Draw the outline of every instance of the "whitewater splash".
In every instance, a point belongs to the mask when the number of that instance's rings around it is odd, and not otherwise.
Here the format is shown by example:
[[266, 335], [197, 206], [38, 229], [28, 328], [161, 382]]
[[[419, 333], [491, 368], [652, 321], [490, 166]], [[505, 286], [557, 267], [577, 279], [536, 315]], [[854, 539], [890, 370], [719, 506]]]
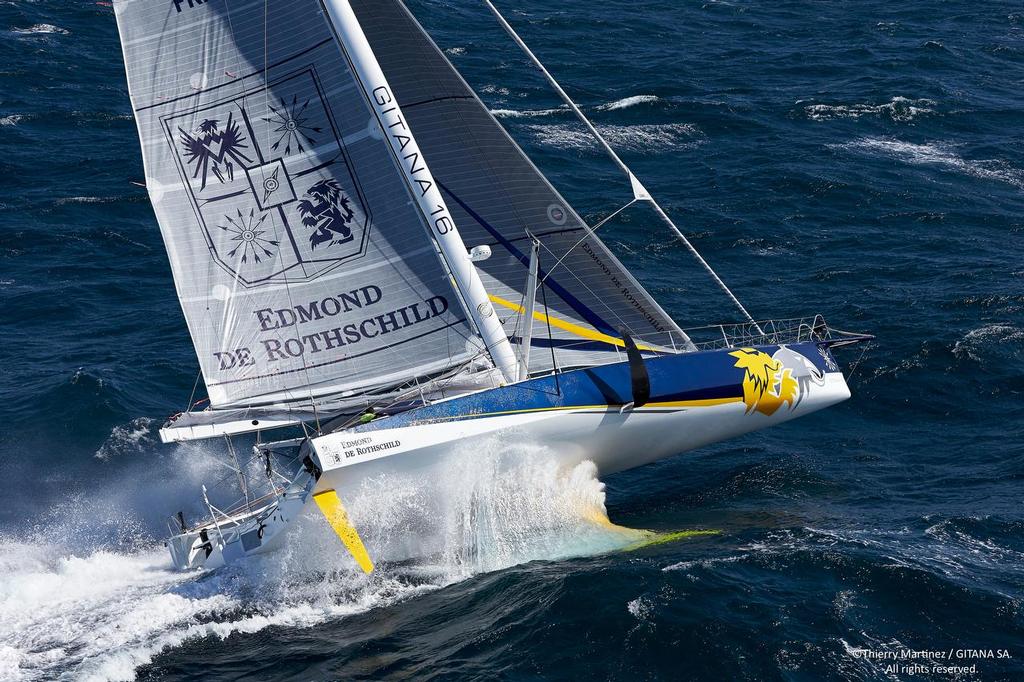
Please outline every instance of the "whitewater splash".
[[97, 459], [108, 461], [119, 455], [127, 453], [142, 453], [145, 449], [155, 446], [156, 442], [153, 437], [156, 424], [155, 420], [145, 417], [138, 417], [127, 424], [117, 425], [112, 429], [110, 437], [104, 442], [94, 455]]
[[532, 560], [549, 560], [611, 551], [633, 544], [649, 535], [607, 522], [604, 488], [589, 461], [567, 471], [559, 469], [545, 448], [495, 442], [485, 451], [456, 453], [426, 479], [399, 475], [368, 482], [346, 503], [369, 546], [387, 548], [374, 575], [361, 575], [319, 515], [308, 513], [298, 520], [285, 548], [276, 553], [255, 557], [216, 572], [187, 574], [174, 571], [164, 549], [152, 544], [135, 551], [92, 550], [75, 546], [77, 534], [64, 527], [39, 534], [52, 540], [29, 545], [12, 538], [0, 538], [0, 569], [7, 575], [0, 588], [0, 678], [16, 680], [82, 679], [89, 680], [130, 680], [159, 653], [202, 638], [257, 632], [269, 626], [304, 628], [405, 600], [483, 572], [498, 570]]

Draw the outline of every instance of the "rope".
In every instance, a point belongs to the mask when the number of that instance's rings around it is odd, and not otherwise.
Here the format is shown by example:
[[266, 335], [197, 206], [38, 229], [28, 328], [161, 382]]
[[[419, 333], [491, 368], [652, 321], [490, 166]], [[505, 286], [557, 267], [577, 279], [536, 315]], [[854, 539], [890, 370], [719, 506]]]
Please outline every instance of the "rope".
[[871, 348], [872, 344], [870, 341], [865, 343], [859, 356], [855, 362], [850, 365], [850, 369], [846, 380], [850, 385], [859, 367], [867, 352]]
[[596, 235], [597, 230], [614, 218], [635, 204], [639, 200], [633, 199], [604, 218], [593, 226], [589, 226], [584, 223], [585, 232], [584, 236], [571, 246], [562, 256], [558, 258], [554, 265], [550, 268], [545, 276], [541, 278], [541, 281], [546, 280], [563, 261], [567, 257], [578, 247], [585, 241], [591, 237]]
[[199, 381], [202, 377], [202, 371], [200, 370], [197, 374], [191, 394], [188, 403], [185, 408], [182, 412], [187, 412], [193, 407], [198, 404], [195, 400], [195, 395], [198, 388]]

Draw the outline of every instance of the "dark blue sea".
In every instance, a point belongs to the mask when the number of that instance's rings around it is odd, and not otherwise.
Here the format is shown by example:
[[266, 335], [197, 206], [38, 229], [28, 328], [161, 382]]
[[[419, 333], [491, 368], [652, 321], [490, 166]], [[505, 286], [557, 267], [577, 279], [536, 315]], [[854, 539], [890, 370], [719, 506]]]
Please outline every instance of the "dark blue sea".
[[[483, 486], [510, 534], [478, 543], [475, 564], [439, 557], [362, 577], [312, 516], [284, 551], [206, 575], [175, 574], [161, 544], [167, 515], [196, 503], [202, 482], [223, 476], [223, 444], [160, 445], [156, 432], [165, 417], [187, 405], [198, 370], [153, 212], [138, 181], [144, 178], [113, 13], [107, 3], [76, 0], [7, 0], [0, 7], [0, 679], [281, 680], [419, 679], [826, 680], [1020, 680], [1024, 669], [1024, 4], [994, 0], [838, 1], [505, 0], [507, 16], [757, 318], [823, 314], [833, 326], [878, 335], [872, 347], [842, 353], [854, 397], [839, 406], [775, 428], [608, 478], [560, 477], [542, 468]], [[411, 6], [500, 119], [581, 212], [594, 222], [628, 200], [628, 187], [476, 1], [418, 0]], [[639, 209], [602, 230], [606, 241], [684, 327], [738, 319], [655, 217]], [[626, 552], [581, 541], [569, 499], [605, 506], [616, 524], [659, 531], [712, 528], [720, 533]], [[463, 480], [452, 482], [452, 500], [468, 498]]]

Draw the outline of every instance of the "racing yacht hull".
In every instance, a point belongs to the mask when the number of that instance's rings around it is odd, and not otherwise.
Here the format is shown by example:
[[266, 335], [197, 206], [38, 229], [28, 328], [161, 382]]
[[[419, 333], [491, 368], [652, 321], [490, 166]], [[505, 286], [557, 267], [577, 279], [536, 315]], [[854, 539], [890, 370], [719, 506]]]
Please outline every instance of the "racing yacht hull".
[[561, 372], [447, 399], [305, 439], [298, 454], [307, 466], [269, 505], [235, 518], [224, 514], [217, 522], [172, 536], [168, 542], [175, 565], [183, 569], [217, 567], [248, 554], [265, 552], [279, 544], [288, 525], [304, 510], [312, 496], [347, 546], [366, 571], [372, 570], [372, 556], [387, 556], [387, 548], [364, 544], [348, 520], [342, 501], [385, 494], [397, 475], [424, 482], [443, 481], [452, 459], [487, 455], [507, 444], [538, 446], [561, 467], [570, 468], [586, 460], [595, 463], [599, 476], [623, 471], [809, 414], [849, 398], [851, 393], [830, 351], [831, 340], [674, 354]]
[[425, 471], [443, 462], [449, 454], [478, 450], [500, 441], [540, 445], [564, 467], [590, 460], [602, 476], [636, 467], [809, 414], [849, 398], [851, 394], [826, 342], [808, 342], [799, 344], [732, 349], [662, 356], [644, 360], [650, 381], [650, 397], [642, 406], [632, 402], [630, 366], [627, 362], [565, 372], [440, 402], [308, 440], [310, 452], [321, 472], [315, 490], [334, 489], [343, 498], [383, 473]]

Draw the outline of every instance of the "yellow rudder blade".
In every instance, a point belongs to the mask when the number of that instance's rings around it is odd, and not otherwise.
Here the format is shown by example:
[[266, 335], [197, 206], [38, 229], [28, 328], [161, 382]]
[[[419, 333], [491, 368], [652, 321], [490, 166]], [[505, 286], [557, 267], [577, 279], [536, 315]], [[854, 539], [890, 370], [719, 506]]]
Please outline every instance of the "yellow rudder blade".
[[368, 574], [374, 570], [374, 565], [357, 531], [350, 522], [348, 515], [341, 502], [336, 492], [332, 489], [313, 494], [314, 500], [332, 528], [364, 572]]
[[595, 508], [584, 513], [584, 518], [596, 525], [611, 531], [620, 533], [625, 537], [634, 539], [634, 541], [622, 548], [622, 551], [632, 551], [656, 545], [660, 545], [696, 537], [720, 535], [722, 531], [711, 529], [700, 529], [682, 530], [664, 533], [641, 529], [634, 529], [616, 524], [610, 520], [604, 511]]

